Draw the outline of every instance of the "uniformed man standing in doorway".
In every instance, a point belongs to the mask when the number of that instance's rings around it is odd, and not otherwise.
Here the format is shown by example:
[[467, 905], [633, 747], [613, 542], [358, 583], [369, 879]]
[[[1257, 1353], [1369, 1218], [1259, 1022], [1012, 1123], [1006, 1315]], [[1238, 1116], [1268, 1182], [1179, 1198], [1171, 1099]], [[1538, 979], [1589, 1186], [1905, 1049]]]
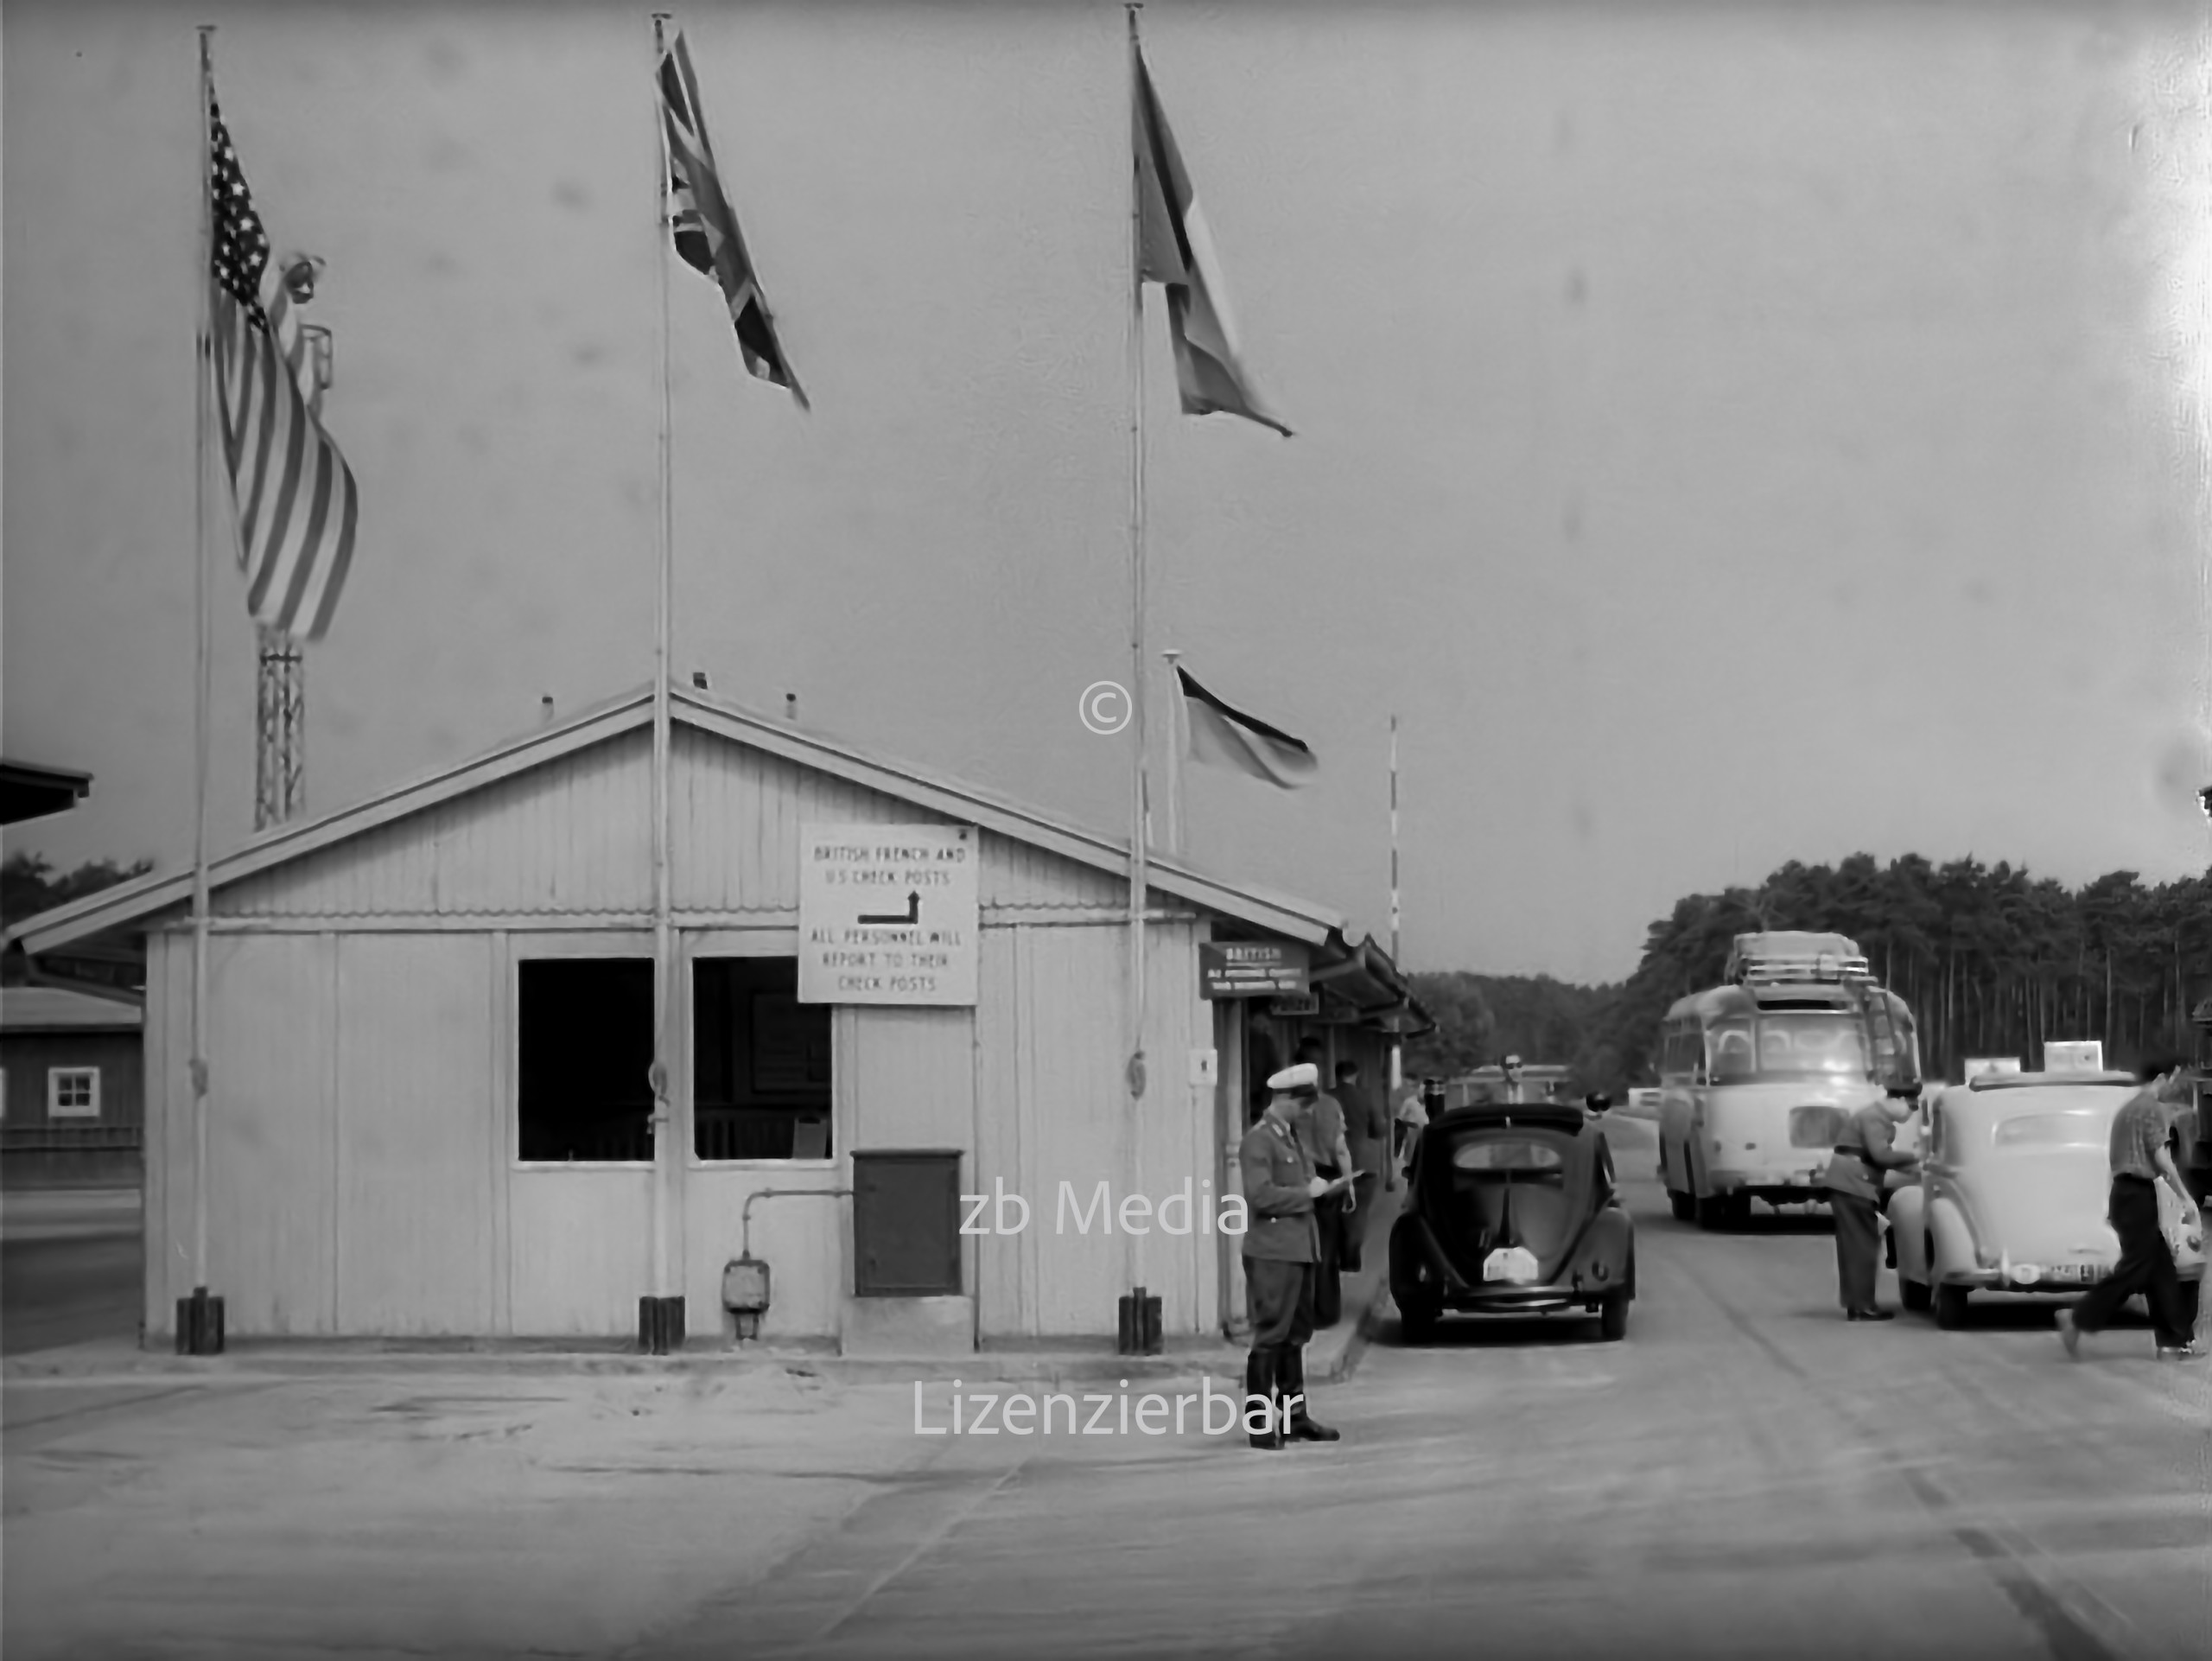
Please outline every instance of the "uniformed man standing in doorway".
[[[1300, 1063], [1268, 1078], [1269, 1100], [1262, 1117], [1246, 1134], [1238, 1149], [1242, 1185], [1250, 1219], [1242, 1247], [1253, 1335], [1247, 1371], [1247, 1429], [1251, 1447], [1279, 1450], [1287, 1440], [1337, 1441], [1339, 1433], [1312, 1419], [1305, 1397], [1302, 1351], [1314, 1330], [1313, 1298], [1320, 1243], [1315, 1219], [1315, 1203], [1331, 1185], [1317, 1174], [1297, 1135], [1297, 1122], [1319, 1093], [1318, 1068]], [[1250, 1430], [1255, 1398], [1268, 1410], [1265, 1434]]]

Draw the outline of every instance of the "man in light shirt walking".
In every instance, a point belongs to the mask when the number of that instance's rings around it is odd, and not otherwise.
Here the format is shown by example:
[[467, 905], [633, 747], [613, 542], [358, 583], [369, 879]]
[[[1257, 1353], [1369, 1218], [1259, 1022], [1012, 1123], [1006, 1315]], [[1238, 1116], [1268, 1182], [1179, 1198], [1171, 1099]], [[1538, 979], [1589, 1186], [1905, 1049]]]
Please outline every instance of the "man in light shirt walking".
[[2167, 1146], [2175, 1107], [2189, 1100], [2187, 1069], [2177, 1057], [2149, 1060], [2136, 1071], [2142, 1088], [2120, 1108], [2114, 1118], [2110, 1143], [2111, 1187], [2108, 1217], [2120, 1244], [2120, 1258], [2113, 1271], [2056, 1320], [2058, 1331], [2069, 1356], [2078, 1356], [2081, 1337], [2102, 1330], [2129, 1297], [2140, 1291], [2146, 1298], [2154, 1326], [2158, 1359], [2179, 1361], [2201, 1358], [2206, 1352], [2194, 1339], [2180, 1281], [2160, 1223], [2157, 1183], [2164, 1180], [2195, 1214], [2196, 1209]]

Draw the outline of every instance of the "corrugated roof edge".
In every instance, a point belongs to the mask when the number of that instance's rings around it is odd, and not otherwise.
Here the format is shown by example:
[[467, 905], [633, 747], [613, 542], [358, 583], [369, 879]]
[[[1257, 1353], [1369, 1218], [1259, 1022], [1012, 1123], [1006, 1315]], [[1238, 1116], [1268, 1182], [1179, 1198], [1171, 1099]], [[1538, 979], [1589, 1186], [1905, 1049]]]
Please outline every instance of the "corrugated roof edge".
[[[905, 764], [880, 760], [859, 749], [687, 688], [671, 689], [676, 723], [737, 741], [1117, 875], [1127, 870], [1126, 847], [1082, 827], [975, 786]], [[276, 827], [210, 862], [211, 887], [223, 886], [276, 868], [651, 722], [652, 696], [645, 686], [592, 706], [569, 719], [511, 739], [467, 761], [436, 769], [346, 808], [302, 824]], [[188, 871], [148, 875], [23, 920], [4, 936], [33, 956], [143, 922], [159, 913], [189, 903], [192, 876]], [[1195, 905], [1317, 946], [1342, 939], [1345, 920], [1322, 907], [1211, 876], [1177, 859], [1154, 854], [1149, 864], [1151, 887]]]

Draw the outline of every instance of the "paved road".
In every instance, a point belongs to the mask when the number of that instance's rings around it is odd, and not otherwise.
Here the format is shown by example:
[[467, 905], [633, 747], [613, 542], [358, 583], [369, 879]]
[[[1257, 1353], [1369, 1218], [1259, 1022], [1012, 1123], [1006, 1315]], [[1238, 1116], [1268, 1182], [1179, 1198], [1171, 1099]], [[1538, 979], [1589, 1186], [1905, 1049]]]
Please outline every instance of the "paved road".
[[137, 1192], [100, 1191], [10, 1193], [0, 1199], [0, 1354], [16, 1356], [46, 1348], [136, 1333], [139, 1325], [143, 1292], [141, 1216]]
[[648, 1658], [1173, 1655], [1827, 1658], [2139, 1661], [2212, 1654], [2212, 1371], [2156, 1365], [2140, 1323], [2105, 1336], [2080, 1365], [2063, 1359], [2044, 1304], [1993, 1302], [1961, 1334], [1913, 1316], [1872, 1328], [1840, 1321], [1824, 1225], [1764, 1218], [1742, 1235], [1705, 1236], [1666, 1217], [1637, 1126], [1617, 1133], [1639, 1228], [1640, 1299], [1624, 1344], [1599, 1344], [1584, 1321], [1447, 1326], [1432, 1346], [1407, 1349], [1388, 1327], [1349, 1384], [1324, 1390], [1318, 1409], [1347, 1434], [1339, 1446], [1257, 1454], [1228, 1436], [914, 1436], [911, 1391], [893, 1384], [846, 1389], [807, 1378], [380, 1373], [308, 1382], [235, 1371], [11, 1383], [4, 1394], [10, 1656], [574, 1656]]
[[1338, 1447], [1264, 1455], [1224, 1441], [1057, 1440], [977, 1461], [965, 1486], [948, 1488], [887, 1529], [868, 1507], [748, 1595], [645, 1655], [790, 1651], [830, 1657], [1080, 1654], [1884, 1657], [2061, 1658], [2212, 1655], [2212, 1376], [2152, 1361], [2146, 1328], [2115, 1330], [2080, 1365], [2062, 1358], [2044, 1303], [1999, 1300], [1956, 1335], [1914, 1316], [1870, 1327], [1841, 1321], [1825, 1222], [1760, 1215], [1745, 1233], [1707, 1236], [1669, 1219], [1654, 1184], [1634, 1181], [1641, 1295], [1625, 1344], [1599, 1344], [1581, 1321], [1446, 1327], [1431, 1347], [1406, 1349], [1389, 1329], [1349, 1386], [1325, 1393], [1320, 1410], [1346, 1433]]

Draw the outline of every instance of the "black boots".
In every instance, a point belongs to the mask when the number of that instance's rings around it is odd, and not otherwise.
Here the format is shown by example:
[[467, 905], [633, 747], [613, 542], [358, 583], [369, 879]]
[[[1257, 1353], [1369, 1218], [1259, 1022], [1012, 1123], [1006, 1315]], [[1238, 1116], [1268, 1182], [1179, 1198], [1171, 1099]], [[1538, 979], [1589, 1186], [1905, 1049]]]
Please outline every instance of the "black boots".
[[[1275, 1368], [1276, 1351], [1271, 1348], [1255, 1348], [1248, 1356], [1245, 1407], [1249, 1444], [1255, 1449], [1279, 1450], [1286, 1446], [1279, 1406], [1279, 1391]], [[1254, 1409], [1255, 1397], [1266, 1404], [1268, 1429], [1264, 1434], [1249, 1431], [1249, 1415]]]
[[1337, 1441], [1341, 1433], [1313, 1419], [1307, 1410], [1303, 1370], [1302, 1346], [1284, 1346], [1276, 1350], [1275, 1381], [1282, 1398], [1290, 1404], [1287, 1435], [1293, 1441]]
[[1305, 1396], [1302, 1346], [1282, 1346], [1254, 1349], [1248, 1357], [1245, 1408], [1249, 1416], [1255, 1397], [1267, 1403], [1269, 1427], [1265, 1434], [1250, 1433], [1248, 1419], [1248, 1439], [1252, 1448], [1279, 1451], [1293, 1440], [1326, 1442], [1339, 1441], [1341, 1433], [1311, 1418]]

